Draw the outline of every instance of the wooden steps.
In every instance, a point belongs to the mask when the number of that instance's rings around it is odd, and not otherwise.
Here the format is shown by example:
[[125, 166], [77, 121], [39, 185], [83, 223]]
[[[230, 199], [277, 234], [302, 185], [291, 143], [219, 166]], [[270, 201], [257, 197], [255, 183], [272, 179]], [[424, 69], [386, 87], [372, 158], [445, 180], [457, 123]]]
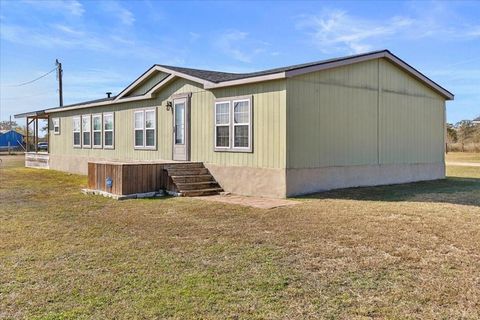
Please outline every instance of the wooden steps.
[[170, 184], [168, 189], [182, 196], [197, 196], [216, 195], [223, 191], [219, 184], [201, 162], [196, 162], [194, 163], [174, 163], [165, 165], [164, 169], [168, 175]]

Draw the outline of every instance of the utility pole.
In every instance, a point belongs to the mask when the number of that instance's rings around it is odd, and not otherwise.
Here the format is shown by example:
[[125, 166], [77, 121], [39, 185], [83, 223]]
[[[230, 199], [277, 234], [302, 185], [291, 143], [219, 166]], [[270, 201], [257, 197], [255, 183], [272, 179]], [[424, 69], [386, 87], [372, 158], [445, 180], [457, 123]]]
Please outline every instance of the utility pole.
[[62, 107], [63, 105], [63, 92], [62, 79], [63, 73], [62, 64], [58, 61], [60, 60], [56, 59], [57, 73], [57, 77], [59, 86], [58, 91], [59, 89], [59, 106]]

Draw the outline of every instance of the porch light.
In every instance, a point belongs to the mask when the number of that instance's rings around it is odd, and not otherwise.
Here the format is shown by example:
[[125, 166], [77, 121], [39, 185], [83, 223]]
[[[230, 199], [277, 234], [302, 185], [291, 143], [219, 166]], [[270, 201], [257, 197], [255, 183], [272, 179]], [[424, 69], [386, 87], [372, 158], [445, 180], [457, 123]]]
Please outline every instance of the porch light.
[[166, 110], [169, 111], [173, 110], [173, 108], [172, 101], [167, 101], [166, 106]]

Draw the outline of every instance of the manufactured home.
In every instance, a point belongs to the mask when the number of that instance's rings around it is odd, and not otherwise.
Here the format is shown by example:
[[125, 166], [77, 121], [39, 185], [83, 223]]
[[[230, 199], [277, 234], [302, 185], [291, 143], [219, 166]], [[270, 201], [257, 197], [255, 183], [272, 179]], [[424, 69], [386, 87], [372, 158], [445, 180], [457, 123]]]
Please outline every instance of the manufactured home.
[[[16, 115], [27, 118], [28, 123], [38, 123], [38, 119], [48, 119], [49, 152], [27, 152], [28, 164], [34, 166], [37, 158], [40, 166], [58, 170], [89, 175], [89, 182], [101, 189], [107, 179], [109, 185], [145, 182], [143, 188], [173, 188], [177, 191], [197, 189], [214, 193], [221, 189], [237, 194], [271, 197], [285, 197], [338, 188], [379, 185], [445, 178], [445, 102], [454, 98], [451, 93], [387, 50], [243, 74], [203, 70], [162, 65], [154, 65], [116, 96]], [[136, 192], [125, 187], [121, 193]]]

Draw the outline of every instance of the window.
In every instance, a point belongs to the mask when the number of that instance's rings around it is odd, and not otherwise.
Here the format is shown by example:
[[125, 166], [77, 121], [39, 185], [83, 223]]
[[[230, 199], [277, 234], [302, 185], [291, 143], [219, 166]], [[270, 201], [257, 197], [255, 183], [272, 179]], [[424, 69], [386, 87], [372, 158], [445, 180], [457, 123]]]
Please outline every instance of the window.
[[223, 102], [219, 102], [215, 103], [215, 144], [216, 148], [230, 148], [230, 101], [225, 101]]
[[114, 114], [112, 113], [104, 113], [103, 116], [103, 123], [104, 143], [104, 148], [108, 148], [113, 149], [114, 147]]
[[90, 148], [91, 146], [91, 116], [89, 115], [83, 115], [82, 118], [82, 144], [83, 148]]
[[80, 117], [74, 117], [72, 118], [73, 122], [72, 126], [73, 128], [73, 146], [76, 147], [81, 147], [81, 130]]
[[233, 136], [234, 140], [233, 147], [236, 148], [249, 148], [249, 144], [250, 110], [250, 100], [237, 100], [233, 102], [233, 113], [234, 117], [233, 126]]
[[138, 111], [134, 113], [135, 122], [134, 129], [135, 133], [133, 134], [135, 135], [134, 140], [134, 146], [137, 147], [143, 147], [144, 145], [144, 111]]
[[60, 134], [60, 119], [58, 118], [52, 118], [52, 121], [54, 134]]
[[251, 97], [241, 98], [224, 99], [215, 103], [215, 151], [238, 151], [251, 152], [252, 150], [251, 134], [252, 130], [251, 123]]
[[93, 148], [101, 148], [102, 146], [102, 116], [101, 114], [97, 114], [92, 116], [92, 120], [93, 144]]
[[156, 113], [155, 109], [150, 109], [148, 110], [134, 111], [134, 148], [141, 148], [150, 149], [155, 148], [156, 144]]

